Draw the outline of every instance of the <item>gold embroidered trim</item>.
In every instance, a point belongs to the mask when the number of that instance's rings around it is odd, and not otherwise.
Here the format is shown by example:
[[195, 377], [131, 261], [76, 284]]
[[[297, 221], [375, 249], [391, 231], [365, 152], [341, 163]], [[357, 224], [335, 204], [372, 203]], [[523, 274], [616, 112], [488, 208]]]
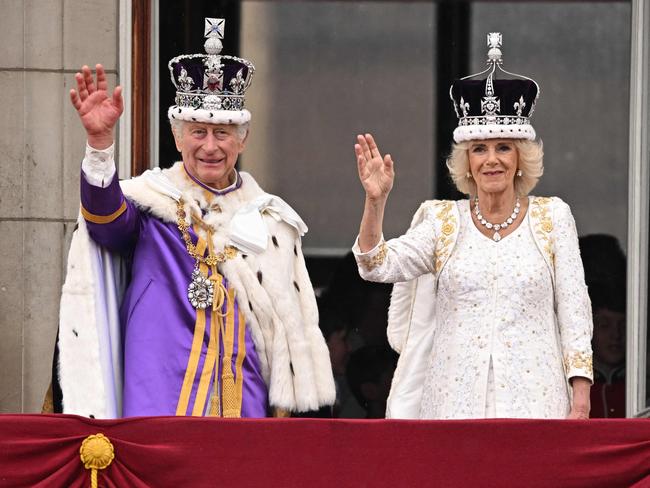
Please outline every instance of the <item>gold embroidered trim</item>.
[[532, 199], [530, 212], [534, 225], [534, 231], [550, 263], [554, 265], [553, 241], [551, 234], [553, 229], [553, 225], [549, 209], [552, 198], [546, 197], [535, 197]]
[[112, 222], [117, 219], [120, 215], [126, 211], [127, 207], [126, 201], [123, 201], [118, 210], [109, 215], [97, 215], [92, 213], [87, 210], [82, 206], [81, 211], [82, 215], [86, 221], [97, 224], [107, 224]]
[[442, 235], [438, 236], [435, 249], [435, 260], [434, 265], [436, 274], [439, 272], [449, 256], [454, 240], [452, 237], [457, 228], [457, 224], [453, 209], [454, 203], [450, 201], [440, 201], [435, 204], [437, 211], [436, 218], [442, 221], [441, 231]]
[[590, 377], [593, 376], [593, 358], [592, 354], [582, 353], [577, 352], [569, 356], [565, 356], [564, 361], [565, 370], [568, 374], [572, 369], [576, 369], [584, 371], [588, 373]]
[[382, 241], [376, 254], [370, 257], [368, 256], [361, 256], [359, 260], [362, 266], [368, 270], [372, 270], [377, 267], [382, 265], [388, 252], [388, 248], [385, 242], [386, 241]]

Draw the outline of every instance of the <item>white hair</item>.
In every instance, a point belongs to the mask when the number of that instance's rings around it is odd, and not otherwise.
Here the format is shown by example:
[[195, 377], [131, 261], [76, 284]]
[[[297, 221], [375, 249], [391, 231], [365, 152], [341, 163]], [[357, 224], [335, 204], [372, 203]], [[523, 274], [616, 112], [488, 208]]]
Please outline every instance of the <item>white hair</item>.
[[[536, 185], [543, 173], [543, 145], [541, 140], [535, 141], [520, 139], [510, 139], [514, 144], [518, 152], [518, 169], [522, 171], [522, 176], [516, 176], [514, 182], [515, 190], [518, 196], [527, 196]], [[470, 170], [468, 152], [472, 141], [465, 141], [452, 145], [452, 151], [446, 162], [451, 177], [458, 190], [464, 194], [475, 195], [477, 191], [476, 184], [473, 179], [466, 176]]]
[[[183, 131], [186, 121], [179, 119], [169, 119], [172, 131], [175, 137], [182, 137]], [[250, 122], [246, 122], [242, 124], [223, 124], [226, 125], [235, 125], [237, 135], [240, 141], [243, 141], [248, 133], [250, 126]]]

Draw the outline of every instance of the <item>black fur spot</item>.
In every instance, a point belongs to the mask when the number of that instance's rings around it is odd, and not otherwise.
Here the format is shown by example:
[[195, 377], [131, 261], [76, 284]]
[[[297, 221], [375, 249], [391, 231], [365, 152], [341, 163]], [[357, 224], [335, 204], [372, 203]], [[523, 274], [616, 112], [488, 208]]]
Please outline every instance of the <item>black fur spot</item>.
[[180, 108], [178, 108], [178, 113], [182, 113], [182, 109]]
[[290, 365], [290, 368], [291, 374], [295, 376], [294, 367], [293, 369], [293, 365], [290, 361], [289, 367]]
[[296, 281], [293, 281], [293, 284], [297, 291], [300, 292], [300, 290], [299, 286]]
[[192, 117], [192, 120], [195, 121], [196, 121], [196, 118]]
[[79, 334], [78, 333], [74, 328], [72, 331], [76, 338], [77, 337], [78, 337]]
[[213, 113], [211, 111], [209, 114], [210, 119], [211, 118], [213, 117]]
[[252, 313], [253, 311], [253, 307], [251, 302], [248, 302], [249, 308]]
[[95, 419], [95, 416], [91, 414], [89, 414], [89, 418]]
[[248, 257], [246, 254], [242, 254], [242, 258], [245, 259]]
[[78, 223], [76, 223], [74, 227], [73, 232], [76, 232], [77, 231], [79, 226], [78, 227]]
[[294, 244], [293, 252], [294, 250], [294, 255], [298, 256], [297, 255], [297, 248]]
[[258, 271], [257, 273], [257, 277], [260, 284], [262, 284], [262, 280], [263, 276], [261, 271]]
[[171, 114], [172, 118], [175, 119], [175, 115], [173, 114]]
[[278, 248], [279, 246], [277, 239], [275, 236], [272, 236], [272, 241], [275, 247]]

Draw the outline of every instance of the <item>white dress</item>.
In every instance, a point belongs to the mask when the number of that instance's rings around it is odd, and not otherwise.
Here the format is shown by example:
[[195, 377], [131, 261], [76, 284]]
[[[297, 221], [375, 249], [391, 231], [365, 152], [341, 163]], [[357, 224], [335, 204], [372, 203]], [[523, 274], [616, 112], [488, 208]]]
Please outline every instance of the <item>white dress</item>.
[[[504, 417], [565, 417], [570, 407], [554, 317], [552, 280], [547, 265], [534, 243], [527, 218], [512, 233], [496, 242], [480, 233], [472, 221], [468, 203], [461, 201], [460, 212], [461, 227], [455, 250], [439, 277], [436, 307], [438, 323], [424, 384], [420, 417], [429, 419]], [[534, 349], [544, 353], [531, 354]]]
[[[389, 314], [389, 339], [395, 348], [395, 336], [390, 326], [399, 328], [398, 352], [400, 356], [389, 399], [391, 418], [564, 418], [570, 409], [569, 379], [576, 376], [592, 379], [591, 313], [578, 246], [575, 224], [568, 205], [558, 198], [530, 197], [527, 214], [517, 229], [497, 243], [482, 234], [472, 221], [468, 202], [430, 201], [421, 206], [409, 231], [399, 238], [383, 241], [363, 254], [356, 243], [353, 248], [361, 276], [372, 281], [396, 283], [404, 282], [397, 299], [406, 304], [405, 313]], [[430, 295], [422, 295], [421, 286], [411, 295], [401, 292], [426, 276], [433, 277]], [[392, 315], [401, 319], [396, 324]]]

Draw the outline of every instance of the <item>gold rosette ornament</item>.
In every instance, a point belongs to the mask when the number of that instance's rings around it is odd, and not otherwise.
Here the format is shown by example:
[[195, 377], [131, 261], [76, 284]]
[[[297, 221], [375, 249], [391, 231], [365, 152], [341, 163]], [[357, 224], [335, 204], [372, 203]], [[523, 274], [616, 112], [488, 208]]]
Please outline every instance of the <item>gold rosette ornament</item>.
[[97, 488], [98, 484], [97, 479], [97, 470], [104, 469], [110, 465], [115, 457], [114, 448], [112, 444], [108, 438], [99, 432], [98, 434], [88, 436], [82, 443], [80, 450], [81, 461], [86, 469], [91, 469], [91, 488]]

